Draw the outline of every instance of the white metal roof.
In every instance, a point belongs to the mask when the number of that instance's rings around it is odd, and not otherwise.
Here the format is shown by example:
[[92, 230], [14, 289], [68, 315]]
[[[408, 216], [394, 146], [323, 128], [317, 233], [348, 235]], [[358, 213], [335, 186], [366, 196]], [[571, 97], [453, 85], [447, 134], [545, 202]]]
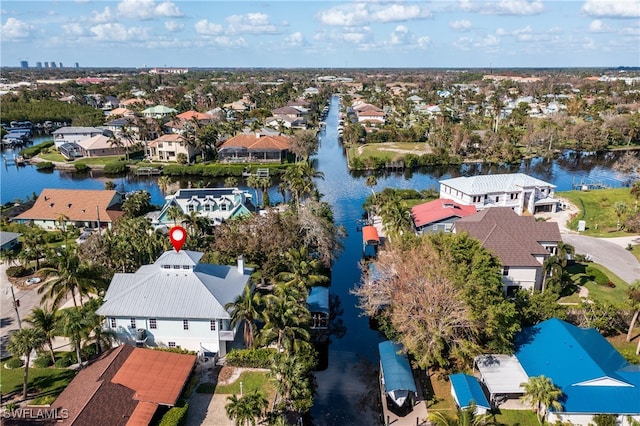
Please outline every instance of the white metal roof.
[[475, 364], [481, 374], [482, 381], [489, 391], [491, 395], [504, 394], [523, 394], [524, 390], [520, 385], [528, 380], [528, 376], [516, 357], [512, 355], [493, 354], [491, 355], [482, 355], [474, 358]]
[[448, 186], [469, 195], [480, 195], [489, 193], [506, 192], [518, 192], [524, 188], [539, 187], [549, 187], [554, 188], [557, 186], [522, 173], [516, 173], [514, 174], [502, 174], [482, 175], [467, 177], [460, 177], [442, 180], [439, 183]]

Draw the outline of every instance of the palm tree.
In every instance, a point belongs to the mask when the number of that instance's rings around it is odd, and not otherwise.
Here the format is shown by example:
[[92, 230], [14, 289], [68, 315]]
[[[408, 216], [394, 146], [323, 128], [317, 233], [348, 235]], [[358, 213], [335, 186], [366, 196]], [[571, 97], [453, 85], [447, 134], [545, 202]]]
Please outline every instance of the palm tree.
[[167, 210], [167, 217], [169, 220], [173, 220], [174, 224], [174, 226], [177, 226], [177, 220], [182, 218], [183, 214], [182, 209], [178, 206], [174, 204], [174, 205], [169, 206]]
[[236, 425], [247, 425], [256, 426], [256, 418], [262, 418], [268, 405], [268, 400], [256, 390], [255, 391], [246, 395], [239, 397], [235, 394], [226, 398], [229, 402], [225, 407], [227, 415], [231, 420], [234, 420]]
[[238, 179], [236, 177], [230, 176], [232, 177], [227, 177], [224, 182], [224, 186], [227, 188], [233, 188], [237, 187], [238, 183]]
[[615, 203], [614, 204], [613, 209], [618, 219], [617, 224], [617, 226], [618, 230], [622, 229], [621, 220], [622, 222], [622, 216], [623, 216], [627, 213], [628, 209], [628, 207], [626, 203], [619, 201]]
[[183, 214], [181, 222], [187, 229], [191, 231], [194, 237], [199, 237], [205, 234], [206, 229], [209, 224], [209, 220], [195, 211], [192, 211], [187, 214]]
[[[80, 303], [82, 303], [82, 296], [87, 295], [91, 292], [97, 293], [99, 291], [105, 289], [105, 281], [97, 268], [82, 262], [76, 253], [65, 251], [57, 258], [57, 264], [53, 267], [42, 268], [38, 271], [45, 281], [39, 289], [37, 290], [38, 294], [44, 293], [41, 304], [48, 300], [52, 301], [52, 308], [57, 308], [65, 297], [70, 293], [73, 299], [74, 306], [78, 306], [75, 295], [77, 291], [80, 298]], [[55, 277], [51, 280], [45, 280], [50, 277]]]
[[290, 352], [297, 351], [308, 343], [310, 336], [308, 329], [306, 327], [309, 322], [310, 314], [306, 306], [300, 303], [299, 299], [292, 295], [274, 295], [272, 294], [265, 297], [265, 307], [264, 314], [265, 326], [261, 331], [259, 337], [262, 344], [266, 346], [275, 342], [278, 350], [282, 352], [285, 348]]
[[309, 397], [312, 391], [309, 380], [307, 367], [305, 361], [298, 355], [285, 353], [281, 356], [273, 358], [268, 375], [272, 380], [275, 387], [283, 402], [285, 410], [291, 410], [295, 409], [295, 401], [304, 399]]
[[115, 190], [116, 186], [116, 185], [113, 181], [109, 180], [105, 182], [104, 187], [105, 190]]
[[[259, 179], [257, 175], [252, 175], [247, 177], [247, 186], [256, 190], [261, 187], [260, 182], [260, 177]], [[259, 199], [256, 199], [256, 204], [260, 206], [261, 203]], [[258, 196], [258, 194], [255, 195]]]
[[291, 249], [284, 253], [284, 263], [287, 270], [278, 274], [278, 279], [282, 281], [286, 289], [295, 288], [304, 292], [312, 286], [324, 283], [329, 280], [326, 276], [318, 273], [320, 269], [321, 263], [316, 259], [310, 257], [306, 246], [303, 246], [298, 249]]
[[374, 198], [374, 200], [376, 195], [374, 190], [373, 187], [377, 185], [377, 178], [373, 175], [368, 175], [365, 181], [365, 185], [371, 189], [372, 195]]
[[549, 408], [553, 408], [557, 410], [561, 410], [562, 406], [559, 400], [564, 393], [554, 385], [550, 379], [542, 375], [540, 376], [530, 377], [527, 382], [520, 383], [524, 390], [524, 395], [520, 400], [531, 405], [536, 412], [539, 423], [542, 424], [543, 419], [546, 418], [547, 412]]
[[434, 426], [481, 426], [498, 424], [488, 414], [478, 415], [476, 413], [476, 406], [475, 403], [463, 409], [457, 408], [457, 414], [453, 418], [448, 416], [442, 412], [436, 411], [429, 413], [428, 419]]
[[[627, 334], [626, 339], [627, 343], [631, 341], [631, 336], [637, 320], [640, 314], [640, 280], [636, 280], [627, 290], [627, 298], [630, 305], [633, 311], [634, 311]], [[639, 341], [638, 348], [636, 353], [640, 352], [640, 338]]]
[[560, 260], [560, 265], [561, 263], [562, 268], [566, 268], [568, 259], [567, 260], [568, 256], [572, 256], [575, 254], [575, 250], [574, 246], [564, 242], [560, 241], [557, 245], [557, 256]]
[[243, 322], [244, 341], [246, 346], [251, 349], [254, 345], [254, 339], [257, 328], [255, 322], [258, 318], [259, 314], [257, 309], [260, 304], [260, 299], [258, 294], [254, 292], [254, 288], [248, 283], [245, 287], [241, 295], [237, 296], [234, 301], [226, 304], [225, 308], [229, 313], [231, 317], [231, 327], [235, 327], [239, 322]]
[[408, 230], [411, 224], [410, 212], [405, 209], [400, 198], [392, 198], [383, 204], [380, 211], [385, 231], [391, 236], [398, 236], [403, 234], [407, 230]]
[[157, 182], [160, 189], [163, 195], [166, 195], [167, 190], [169, 186], [171, 183], [169, 176], [163, 175], [158, 178]]
[[23, 328], [16, 331], [10, 336], [9, 343], [7, 347], [8, 351], [16, 357], [25, 357], [23, 380], [23, 399], [27, 399], [28, 376], [28, 372], [31, 352], [35, 349], [41, 347], [44, 341], [44, 337], [38, 329], [34, 328]]
[[81, 347], [82, 339], [88, 337], [88, 330], [91, 326], [86, 317], [83, 309], [76, 307], [62, 310], [60, 314], [60, 325], [62, 333], [66, 336], [70, 338], [72, 345], [76, 352], [77, 361], [80, 368], [82, 367]]
[[42, 334], [49, 348], [52, 363], [55, 363], [55, 357], [53, 349], [53, 339], [58, 326], [58, 316], [55, 310], [45, 307], [44, 308], [38, 307], [34, 307], [31, 312], [31, 315], [25, 319], [29, 323]]

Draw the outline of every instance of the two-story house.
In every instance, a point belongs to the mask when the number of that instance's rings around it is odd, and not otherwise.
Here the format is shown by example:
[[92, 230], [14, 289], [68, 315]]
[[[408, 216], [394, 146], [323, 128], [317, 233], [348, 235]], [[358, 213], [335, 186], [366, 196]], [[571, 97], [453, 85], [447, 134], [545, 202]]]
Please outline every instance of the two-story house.
[[467, 177], [459, 177], [440, 181], [440, 198], [447, 198], [462, 204], [475, 206], [478, 211], [490, 207], [510, 207], [520, 216], [525, 210], [532, 214], [540, 212], [555, 212], [559, 201], [553, 197], [556, 186], [541, 180], [522, 173], [504, 174], [483, 175]]
[[178, 347], [198, 352], [201, 356], [227, 355], [227, 343], [235, 339], [237, 328], [230, 328], [230, 314], [225, 308], [226, 304], [234, 301], [249, 283], [251, 269], [245, 268], [243, 258], [239, 257], [237, 266], [231, 266], [200, 263], [203, 253], [191, 251], [170, 251], [164, 253], [152, 264], [143, 266], [134, 273], [115, 273], [104, 299], [104, 303], [96, 312], [106, 318], [105, 328], [114, 332], [121, 342], [140, 346], [161, 347]]
[[537, 222], [532, 216], [519, 216], [509, 207], [494, 207], [460, 219], [453, 224], [452, 232], [457, 233], [466, 232], [472, 237], [481, 241], [482, 246], [498, 257], [503, 267], [502, 273], [503, 289], [507, 295], [511, 295], [516, 289], [541, 290], [544, 278], [543, 271], [543, 263], [549, 257], [556, 254], [558, 243], [562, 241], [557, 222]]
[[69, 143], [76, 143], [94, 136], [103, 134], [104, 130], [92, 127], [68, 126], [66, 127], [62, 127], [52, 132], [54, 143], [57, 150], [64, 144]]
[[188, 160], [199, 154], [200, 150], [194, 146], [186, 143], [185, 137], [178, 133], [171, 133], [167, 134], [164, 134], [153, 140], [147, 144], [147, 154], [153, 161], [159, 161], [176, 162], [179, 154], [184, 154]]

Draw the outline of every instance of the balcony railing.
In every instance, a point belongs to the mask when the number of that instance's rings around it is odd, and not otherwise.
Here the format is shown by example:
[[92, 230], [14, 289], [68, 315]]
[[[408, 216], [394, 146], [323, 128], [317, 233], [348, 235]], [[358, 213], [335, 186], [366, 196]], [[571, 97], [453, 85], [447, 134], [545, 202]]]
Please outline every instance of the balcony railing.
[[233, 341], [235, 338], [235, 332], [233, 331], [219, 331], [219, 334], [220, 340], [225, 341]]

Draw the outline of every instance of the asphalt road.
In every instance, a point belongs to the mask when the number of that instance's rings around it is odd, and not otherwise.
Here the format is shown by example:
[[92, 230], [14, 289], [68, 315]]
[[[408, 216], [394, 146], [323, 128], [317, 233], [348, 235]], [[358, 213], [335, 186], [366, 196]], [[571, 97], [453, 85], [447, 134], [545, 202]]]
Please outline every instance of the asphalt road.
[[631, 253], [621, 246], [602, 238], [597, 238], [574, 234], [562, 234], [563, 242], [573, 245], [577, 254], [588, 254], [592, 258], [593, 262], [603, 265], [623, 280], [630, 284], [637, 280], [640, 280], [640, 263]]

